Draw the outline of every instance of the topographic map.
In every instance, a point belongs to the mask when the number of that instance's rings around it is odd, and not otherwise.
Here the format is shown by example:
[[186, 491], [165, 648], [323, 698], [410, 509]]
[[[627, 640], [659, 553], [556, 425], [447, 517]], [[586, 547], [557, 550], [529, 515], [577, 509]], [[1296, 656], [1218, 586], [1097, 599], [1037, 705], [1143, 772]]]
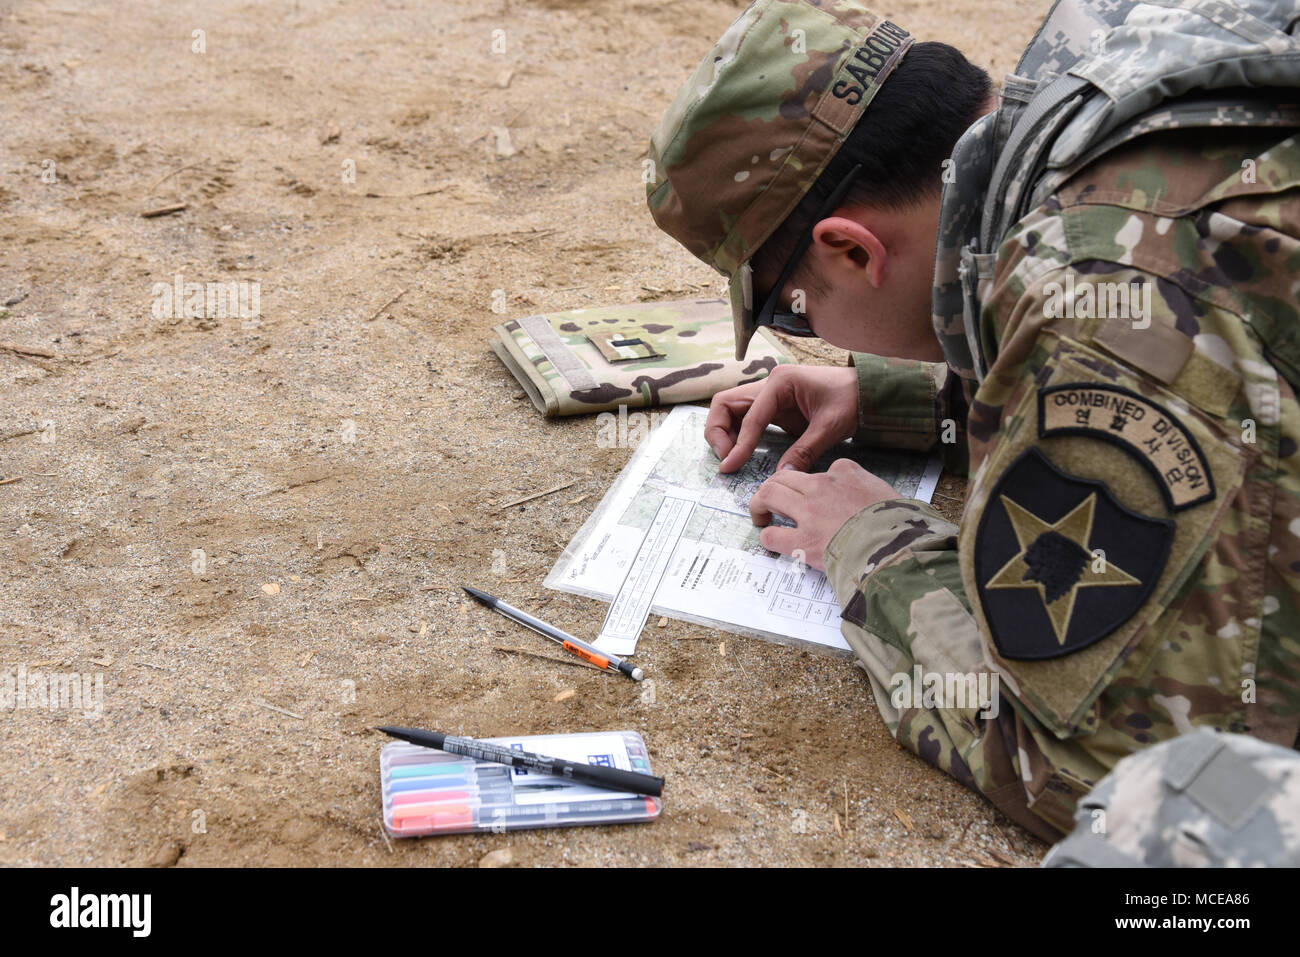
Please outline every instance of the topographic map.
[[[545, 581], [547, 587], [610, 601], [625, 597], [634, 580], [648, 611], [698, 623], [722, 630], [840, 654], [850, 654], [839, 628], [839, 606], [823, 573], [763, 548], [749, 514], [749, 500], [774, 469], [793, 439], [777, 429], [769, 429], [746, 465], [730, 476], [718, 472], [718, 460], [702, 438], [707, 409], [679, 405], [639, 446], [609, 492], [560, 557]], [[940, 472], [939, 458], [917, 453], [854, 449], [846, 443], [820, 459], [813, 471], [825, 470], [837, 456], [849, 455], [907, 497], [930, 501]], [[691, 510], [680, 533], [665, 543], [664, 535], [653, 537], [658, 555], [647, 555], [644, 547], [666, 497], [686, 500]], [[632, 654], [640, 622], [619, 636], [602, 632], [596, 646], [614, 654]], [[628, 574], [630, 570], [656, 560], [654, 576]]]

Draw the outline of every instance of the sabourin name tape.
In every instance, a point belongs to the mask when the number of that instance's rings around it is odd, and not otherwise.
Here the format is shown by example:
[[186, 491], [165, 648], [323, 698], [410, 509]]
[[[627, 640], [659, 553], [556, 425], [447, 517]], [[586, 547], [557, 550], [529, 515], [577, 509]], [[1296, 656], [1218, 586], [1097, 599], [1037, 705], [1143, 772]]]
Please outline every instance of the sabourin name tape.
[[833, 95], [851, 105], [861, 102], [864, 92], [874, 85], [879, 86], [894, 68], [913, 41], [913, 37], [905, 30], [888, 20], [877, 26], [845, 65], [843, 71], [851, 76], [856, 84], [846, 79], [839, 79], [832, 87]]

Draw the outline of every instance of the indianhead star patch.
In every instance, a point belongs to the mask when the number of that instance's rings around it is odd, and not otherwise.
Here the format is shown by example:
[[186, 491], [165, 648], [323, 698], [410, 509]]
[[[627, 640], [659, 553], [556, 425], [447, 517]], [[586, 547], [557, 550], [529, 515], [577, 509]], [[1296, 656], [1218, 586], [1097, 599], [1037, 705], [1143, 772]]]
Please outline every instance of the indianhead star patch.
[[1003, 474], [990, 493], [975, 535], [975, 571], [979, 597], [995, 645], [1000, 655], [1013, 661], [1056, 658], [1090, 646], [1115, 631], [1141, 609], [1166, 564], [1175, 527], [1172, 521], [1140, 515], [1121, 504], [1103, 482], [1072, 476], [1056, 467], [1038, 449], [1027, 448]]

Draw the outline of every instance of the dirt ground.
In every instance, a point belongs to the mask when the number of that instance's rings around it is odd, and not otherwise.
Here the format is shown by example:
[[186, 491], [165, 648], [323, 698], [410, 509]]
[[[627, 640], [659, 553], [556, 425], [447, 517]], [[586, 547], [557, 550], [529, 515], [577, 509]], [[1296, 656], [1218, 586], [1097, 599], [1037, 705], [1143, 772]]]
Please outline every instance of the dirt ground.
[[[543, 576], [628, 460], [628, 449], [599, 449], [593, 417], [544, 422], [487, 346], [492, 326], [510, 315], [717, 291], [718, 277], [657, 232], [645, 209], [640, 174], [647, 137], [681, 82], [742, 6], [720, 0], [405, 2], [378, 0], [132, 4], [38, 0], [0, 5], [0, 470], [0, 496], [0, 669], [103, 675], [102, 715], [31, 707], [0, 711], [0, 863], [15, 865], [472, 865], [499, 849], [520, 865], [1032, 865], [1046, 848], [973, 794], [896, 745], [883, 727], [863, 673], [850, 663], [675, 622], [646, 630], [637, 659], [656, 680], [656, 704], [644, 705], [631, 681], [495, 648], [553, 654], [544, 641], [469, 603], [457, 585], [474, 582], [583, 636], [597, 632], [604, 605], [542, 588]], [[389, 841], [381, 834], [377, 766], [383, 722], [482, 735], [630, 728], [642, 732], [667, 786], [663, 818], [651, 825]], [[953, 42], [999, 77], [1010, 68], [1048, 6], [1040, 0], [892, 0], [879, 8], [923, 38]], [[260, 318], [192, 318], [160, 308], [157, 289], [182, 281], [260, 283]], [[504, 503], [570, 479], [570, 488], [506, 510]], [[833, 349], [799, 343], [804, 362], [837, 358]], [[951, 510], [962, 487], [947, 478], [939, 504]], [[142, 212], [181, 202], [182, 212], [145, 219]]]

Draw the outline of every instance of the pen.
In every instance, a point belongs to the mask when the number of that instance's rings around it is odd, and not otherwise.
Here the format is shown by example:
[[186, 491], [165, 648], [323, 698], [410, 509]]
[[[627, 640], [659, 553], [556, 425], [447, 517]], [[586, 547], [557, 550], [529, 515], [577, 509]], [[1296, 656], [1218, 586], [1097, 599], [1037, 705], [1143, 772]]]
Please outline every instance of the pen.
[[465, 591], [482, 604], [515, 621], [526, 626], [559, 643], [564, 649], [603, 670], [617, 670], [637, 681], [643, 680], [644, 674], [642, 670], [613, 655], [607, 654], [561, 630], [550, 625], [486, 593], [467, 586], [461, 586]]
[[653, 796], [661, 796], [664, 783], [664, 778], [622, 769], [592, 765], [515, 750], [467, 738], [410, 728], [392, 727], [378, 727], [380, 731], [390, 736], [415, 744], [477, 759], [554, 775], [592, 786]]

